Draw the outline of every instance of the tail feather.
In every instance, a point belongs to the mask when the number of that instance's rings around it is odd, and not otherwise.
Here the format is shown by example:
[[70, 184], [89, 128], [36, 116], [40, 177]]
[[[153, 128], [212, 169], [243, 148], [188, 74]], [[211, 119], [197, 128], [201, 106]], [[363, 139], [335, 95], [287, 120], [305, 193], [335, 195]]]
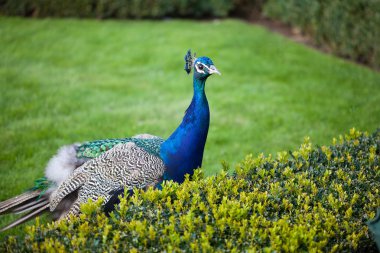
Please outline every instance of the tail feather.
[[36, 204], [46, 200], [46, 197], [42, 197], [40, 198], [33, 199], [30, 201], [25, 202], [21, 205], [19, 205], [11, 210], [12, 212], [16, 212], [21, 211], [31, 206], [34, 206]]
[[10, 210], [31, 200], [38, 197], [41, 193], [41, 190], [36, 190], [32, 191], [28, 191], [24, 193], [7, 200], [0, 202], [0, 214], [3, 214]]
[[49, 203], [49, 200], [47, 199], [41, 199], [37, 201], [36, 202], [27, 204], [26, 206], [22, 206], [17, 208], [11, 211], [14, 212], [12, 213], [19, 214], [24, 213], [30, 211], [32, 211], [36, 209]]
[[45, 205], [36, 210], [33, 211], [18, 219], [6, 226], [1, 229], [0, 228], [0, 232], [3, 232], [14, 227], [23, 223], [37, 216], [41, 215], [41, 214], [49, 209], [49, 204], [45, 204]]

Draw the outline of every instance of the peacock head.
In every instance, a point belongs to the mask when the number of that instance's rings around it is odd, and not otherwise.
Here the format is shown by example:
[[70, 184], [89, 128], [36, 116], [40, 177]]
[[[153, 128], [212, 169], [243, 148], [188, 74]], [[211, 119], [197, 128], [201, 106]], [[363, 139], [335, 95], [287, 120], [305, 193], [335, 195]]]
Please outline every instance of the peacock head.
[[185, 71], [189, 74], [193, 68], [194, 73], [194, 77], [197, 79], [205, 79], [209, 76], [215, 73], [221, 75], [221, 74], [217, 69], [210, 58], [206, 57], [203, 57], [195, 58], [195, 54], [194, 56], [191, 55], [191, 51], [189, 50], [186, 55], [185, 58], [185, 63], [186, 61], [185, 67]]
[[215, 73], [221, 75], [221, 74], [217, 69], [210, 58], [206, 57], [199, 57], [201, 58], [197, 58], [194, 63], [194, 74], [195, 78], [204, 79], [211, 75]]

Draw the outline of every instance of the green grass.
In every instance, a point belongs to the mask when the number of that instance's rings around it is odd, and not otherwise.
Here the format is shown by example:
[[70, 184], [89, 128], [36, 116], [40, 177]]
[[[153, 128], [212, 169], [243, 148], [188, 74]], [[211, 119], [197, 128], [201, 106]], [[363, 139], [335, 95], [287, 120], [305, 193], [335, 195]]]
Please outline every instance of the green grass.
[[[331, 138], [345, 132], [353, 126], [363, 130], [372, 131], [380, 126], [380, 74], [365, 68], [319, 52], [258, 27], [234, 20], [206, 22], [180, 21], [176, 20], [156, 22], [151, 21], [35, 20], [2, 17], [0, 24], [0, 200], [18, 193], [31, 186], [35, 178], [43, 175], [43, 169], [49, 159], [61, 145], [88, 140], [124, 137], [146, 132], [167, 138], [180, 122], [192, 96], [192, 80], [183, 69], [183, 57], [189, 47], [199, 54], [211, 57], [223, 76], [211, 76], [206, 84], [211, 113], [211, 124], [204, 157], [205, 172], [209, 175], [218, 171], [220, 161], [225, 160], [232, 165], [243, 159], [246, 154], [271, 153], [296, 148], [305, 136], [310, 136], [313, 142], [321, 145], [330, 143]], [[10, 220], [1, 217], [0, 227]]]

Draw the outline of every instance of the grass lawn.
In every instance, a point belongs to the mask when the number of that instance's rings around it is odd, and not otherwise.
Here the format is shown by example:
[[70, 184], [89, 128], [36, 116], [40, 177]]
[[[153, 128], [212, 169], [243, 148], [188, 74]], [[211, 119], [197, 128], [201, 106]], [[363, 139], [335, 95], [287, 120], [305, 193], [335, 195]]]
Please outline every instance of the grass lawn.
[[[154, 22], [150, 21], [34, 20], [2, 17], [0, 24], [0, 200], [21, 192], [32, 185], [35, 178], [42, 176], [47, 161], [61, 145], [88, 140], [126, 137], [141, 133], [150, 133], [167, 138], [180, 122], [192, 96], [192, 77], [185, 74], [183, 57], [189, 47], [198, 54], [211, 57], [223, 76], [211, 76], [206, 84], [211, 113], [211, 123], [203, 163], [206, 174], [212, 174], [220, 169], [220, 161], [225, 160], [232, 165], [243, 159], [248, 153], [272, 153], [296, 148], [302, 141], [304, 136], [310, 136], [314, 144], [329, 144], [332, 138], [354, 127], [371, 132], [380, 126], [380, 74], [296, 43], [259, 27], [234, 20], [211, 22], [180, 21], [176, 20]], [[10, 219], [1, 217], [0, 227]]]

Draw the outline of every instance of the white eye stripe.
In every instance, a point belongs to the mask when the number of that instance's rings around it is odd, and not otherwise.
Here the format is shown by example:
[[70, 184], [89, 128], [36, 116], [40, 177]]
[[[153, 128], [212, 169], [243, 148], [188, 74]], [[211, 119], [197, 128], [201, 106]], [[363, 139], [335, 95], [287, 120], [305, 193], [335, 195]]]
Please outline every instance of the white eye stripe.
[[205, 74], [205, 72], [203, 70], [199, 69], [199, 66], [200, 64], [205, 65], [201, 63], [199, 63], [195, 65], [196, 71], [199, 73]]
[[196, 64], [195, 67], [198, 73], [206, 74], [205, 73], [205, 71], [200, 69], [199, 70], [199, 65], [203, 65], [204, 69], [205, 67], [210, 73], [210, 68], [206, 65], [200, 62]]

